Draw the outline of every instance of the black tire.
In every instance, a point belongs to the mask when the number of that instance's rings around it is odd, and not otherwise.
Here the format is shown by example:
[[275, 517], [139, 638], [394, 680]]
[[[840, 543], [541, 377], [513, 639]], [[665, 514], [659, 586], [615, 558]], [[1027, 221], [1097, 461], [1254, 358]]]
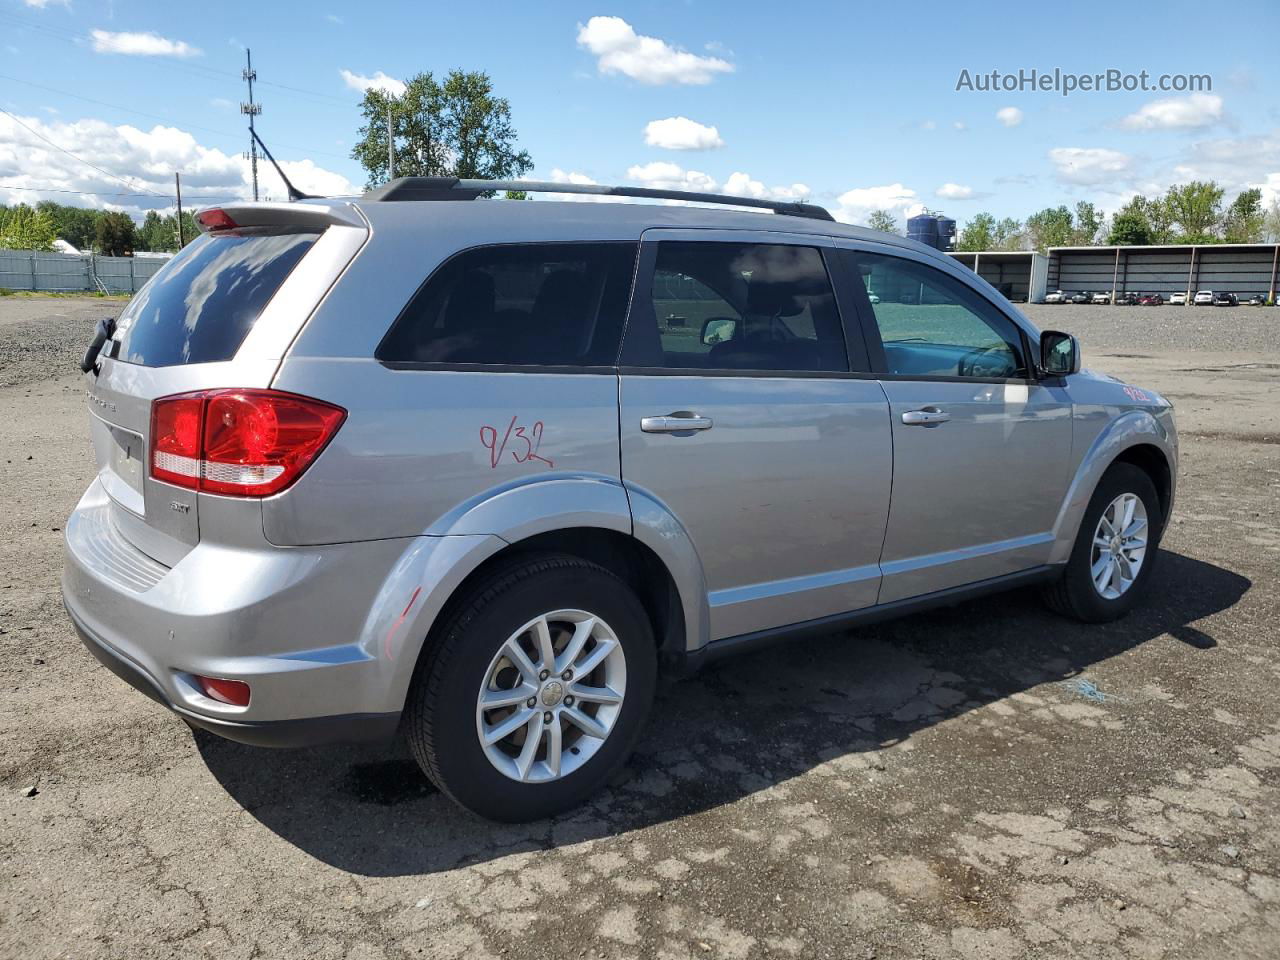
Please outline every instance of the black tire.
[[[1115, 463], [1108, 469], [1099, 482], [1084, 513], [1070, 557], [1061, 578], [1046, 587], [1043, 594], [1046, 604], [1057, 613], [1088, 623], [1109, 622], [1123, 617], [1141, 600], [1155, 565], [1164, 519], [1156, 489], [1148, 474], [1131, 463]], [[1147, 549], [1137, 577], [1129, 588], [1117, 598], [1109, 599], [1102, 596], [1094, 586], [1090, 572], [1093, 535], [1102, 513], [1112, 501], [1124, 493], [1135, 494], [1142, 502], [1148, 517]]]
[[[619, 578], [603, 567], [571, 556], [542, 556], [526, 559], [497, 570], [458, 600], [424, 651], [408, 697], [404, 728], [411, 752], [428, 777], [451, 799], [482, 817], [503, 822], [525, 822], [547, 817], [574, 807], [600, 788], [627, 759], [644, 725], [654, 695], [657, 670], [656, 646], [649, 620], [634, 592]], [[491, 661], [510, 635], [535, 617], [557, 609], [580, 609], [600, 617], [610, 626], [622, 646], [626, 664], [626, 693], [614, 725], [594, 755], [577, 769], [559, 779], [540, 783], [520, 782], [501, 773], [486, 756], [477, 733], [477, 698]]]

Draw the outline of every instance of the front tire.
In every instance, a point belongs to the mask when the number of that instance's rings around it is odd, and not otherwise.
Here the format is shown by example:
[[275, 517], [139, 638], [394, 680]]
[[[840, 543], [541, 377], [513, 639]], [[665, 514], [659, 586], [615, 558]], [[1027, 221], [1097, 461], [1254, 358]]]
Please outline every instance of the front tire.
[[1085, 511], [1063, 577], [1048, 586], [1043, 594], [1049, 607], [1060, 614], [1088, 623], [1109, 622], [1123, 617], [1141, 600], [1152, 572], [1164, 521], [1157, 492], [1148, 474], [1130, 463], [1115, 463], [1103, 475]]
[[601, 786], [624, 763], [640, 733], [654, 695], [656, 679], [656, 646], [646, 613], [632, 590], [609, 570], [567, 555], [527, 559], [499, 570], [464, 596], [437, 632], [418, 669], [407, 703], [406, 732], [412, 753], [432, 781], [453, 800], [485, 818], [521, 823], [550, 816], [578, 805]]

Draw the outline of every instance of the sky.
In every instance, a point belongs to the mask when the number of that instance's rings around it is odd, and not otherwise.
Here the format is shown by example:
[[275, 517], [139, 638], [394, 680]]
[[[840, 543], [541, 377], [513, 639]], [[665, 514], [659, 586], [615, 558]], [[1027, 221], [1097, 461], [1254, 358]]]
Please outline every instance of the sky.
[[[1228, 193], [1261, 186], [1267, 204], [1280, 197], [1280, 6], [1275, 1], [1039, 4], [811, 2], [496, 2], [474, 9], [431, 2], [186, 3], [115, 0], [0, 0], [0, 204], [46, 200], [142, 213], [173, 208], [173, 173], [182, 172], [184, 202], [195, 207], [250, 194], [241, 71], [248, 46], [258, 73], [259, 133], [301, 190], [329, 195], [359, 192], [366, 178], [349, 153], [359, 125], [362, 90], [371, 83], [393, 89], [419, 71], [484, 70], [510, 106], [520, 146], [532, 154], [536, 179], [688, 188], [821, 203], [846, 222], [864, 222], [871, 209], [886, 209], [901, 220], [926, 208], [966, 221], [979, 211], [1021, 219], [1043, 207], [1089, 200], [1111, 213], [1137, 192], [1152, 195], [1190, 179], [1215, 179]], [[1199, 84], [1199, 90], [1082, 90], [1005, 88], [1034, 69], [1042, 76], [1106, 74]], [[279, 179], [263, 164], [263, 193], [283, 200]]]

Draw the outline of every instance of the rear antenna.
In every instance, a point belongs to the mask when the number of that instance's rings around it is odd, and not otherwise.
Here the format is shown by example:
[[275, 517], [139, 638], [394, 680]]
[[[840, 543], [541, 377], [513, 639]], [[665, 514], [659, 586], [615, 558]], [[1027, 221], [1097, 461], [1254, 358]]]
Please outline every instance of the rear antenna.
[[251, 135], [278, 173], [287, 189], [289, 200], [294, 201], [306, 199], [316, 199], [321, 198], [316, 195], [307, 194], [300, 191], [292, 184], [255, 130], [251, 129]]

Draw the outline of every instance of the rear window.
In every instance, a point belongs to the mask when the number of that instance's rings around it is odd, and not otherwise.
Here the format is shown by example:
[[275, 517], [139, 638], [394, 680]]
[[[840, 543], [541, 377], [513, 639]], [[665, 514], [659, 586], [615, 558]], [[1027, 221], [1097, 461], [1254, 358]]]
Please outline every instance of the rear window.
[[232, 235], [202, 235], [166, 264], [134, 299], [121, 318], [112, 357], [121, 361], [148, 366], [170, 366], [231, 360], [268, 302], [320, 234], [316, 233], [269, 234], [242, 230]]
[[632, 278], [636, 244], [619, 242], [497, 245], [461, 252], [438, 269], [405, 308], [376, 351], [378, 360], [401, 363], [551, 366], [612, 366], [616, 361]]

